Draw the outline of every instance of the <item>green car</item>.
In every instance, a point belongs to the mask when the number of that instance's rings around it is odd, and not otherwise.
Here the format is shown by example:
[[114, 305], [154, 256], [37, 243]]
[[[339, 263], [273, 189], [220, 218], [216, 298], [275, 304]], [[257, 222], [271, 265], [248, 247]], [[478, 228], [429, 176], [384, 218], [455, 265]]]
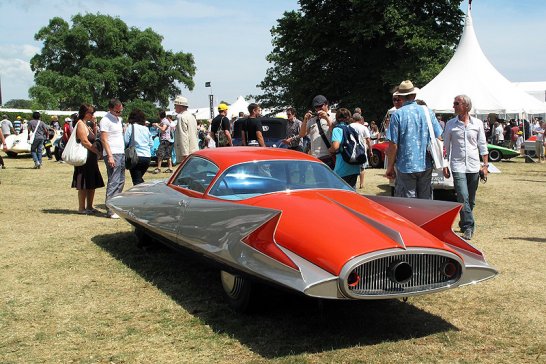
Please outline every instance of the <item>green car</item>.
[[487, 146], [488, 148], [489, 156], [488, 158], [490, 162], [497, 162], [501, 160], [502, 159], [510, 159], [519, 156], [520, 154], [519, 152], [511, 149], [496, 145], [488, 144]]

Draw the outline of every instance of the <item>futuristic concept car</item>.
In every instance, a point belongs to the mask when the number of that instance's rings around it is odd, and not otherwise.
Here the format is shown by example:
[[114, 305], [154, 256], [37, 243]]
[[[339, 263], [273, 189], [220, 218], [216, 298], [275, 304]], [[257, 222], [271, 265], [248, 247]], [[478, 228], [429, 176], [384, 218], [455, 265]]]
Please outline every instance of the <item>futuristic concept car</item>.
[[169, 180], [138, 185], [110, 200], [107, 205], [134, 226], [140, 240], [154, 238], [170, 246], [189, 249], [220, 264], [222, 284], [229, 302], [236, 310], [244, 311], [249, 305], [253, 285], [257, 281], [265, 281], [314, 297], [333, 299], [384, 299], [426, 294], [482, 281], [494, 277], [498, 272], [486, 262], [482, 253], [455, 234], [451, 228], [460, 208], [459, 204], [447, 202], [360, 195], [317, 159], [303, 153], [274, 148], [234, 147], [200, 150], [186, 158]]
[[[13, 134], [6, 138], [7, 150], [6, 154], [10, 157], [15, 157], [19, 154], [24, 153], [31, 153], [31, 146], [28, 142], [28, 132], [25, 128], [21, 133], [17, 135]], [[62, 132], [55, 130], [50, 129], [50, 139], [53, 145], [52, 150], [53, 154], [55, 151], [55, 149], [58, 144], [58, 140], [62, 137]], [[43, 153], [45, 154], [45, 149], [43, 149]]]
[[491, 162], [497, 162], [503, 159], [510, 159], [516, 157], [520, 155], [519, 151], [516, 151], [502, 146], [490, 144], [487, 145], [487, 146], [489, 154], [488, 159]]

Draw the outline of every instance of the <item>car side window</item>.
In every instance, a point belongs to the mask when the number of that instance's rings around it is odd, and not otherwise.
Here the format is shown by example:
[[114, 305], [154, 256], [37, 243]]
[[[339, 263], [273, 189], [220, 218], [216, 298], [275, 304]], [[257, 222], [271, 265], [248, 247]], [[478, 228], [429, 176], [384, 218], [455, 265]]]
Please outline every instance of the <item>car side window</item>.
[[213, 178], [215, 177], [219, 169], [217, 166], [208, 160], [200, 157], [191, 157], [183, 166], [173, 182], [174, 185], [189, 189], [201, 193], [205, 192]]

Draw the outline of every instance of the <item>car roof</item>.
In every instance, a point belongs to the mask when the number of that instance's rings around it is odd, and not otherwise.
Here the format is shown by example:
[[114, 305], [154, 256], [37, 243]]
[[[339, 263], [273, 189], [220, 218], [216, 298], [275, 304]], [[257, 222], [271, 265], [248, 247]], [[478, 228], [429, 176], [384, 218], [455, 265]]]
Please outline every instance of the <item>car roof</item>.
[[195, 156], [201, 156], [214, 162], [219, 168], [223, 170], [229, 166], [241, 163], [257, 161], [278, 160], [304, 160], [317, 162], [318, 159], [304, 153], [287, 149], [279, 148], [247, 147], [225, 147], [221, 148], [208, 148], [200, 150], [192, 154]]

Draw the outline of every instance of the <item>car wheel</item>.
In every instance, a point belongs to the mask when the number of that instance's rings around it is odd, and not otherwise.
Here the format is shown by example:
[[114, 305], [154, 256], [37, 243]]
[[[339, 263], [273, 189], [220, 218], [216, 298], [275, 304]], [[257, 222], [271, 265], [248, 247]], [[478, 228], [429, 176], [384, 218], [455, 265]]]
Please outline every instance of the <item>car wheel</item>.
[[17, 153], [11, 151], [7, 151], [6, 153], [8, 157], [12, 158], [16, 158], [17, 157]]
[[146, 251], [151, 249], [153, 247], [157, 246], [158, 242], [147, 233], [144, 229], [136, 227], [134, 232], [137, 239], [137, 247], [141, 249]]
[[375, 150], [371, 151], [373, 152], [371, 157], [369, 163], [372, 168], [381, 168], [383, 163], [382, 162], [381, 158], [381, 154], [379, 151]]
[[501, 160], [503, 156], [501, 152], [497, 150], [491, 150], [489, 153], [489, 161], [493, 162], [497, 162]]
[[238, 275], [234, 275], [224, 271], [220, 271], [221, 279], [223, 289], [229, 304], [235, 311], [243, 313], [243, 312], [247, 312], [251, 309], [252, 291], [252, 283], [246, 278]]

